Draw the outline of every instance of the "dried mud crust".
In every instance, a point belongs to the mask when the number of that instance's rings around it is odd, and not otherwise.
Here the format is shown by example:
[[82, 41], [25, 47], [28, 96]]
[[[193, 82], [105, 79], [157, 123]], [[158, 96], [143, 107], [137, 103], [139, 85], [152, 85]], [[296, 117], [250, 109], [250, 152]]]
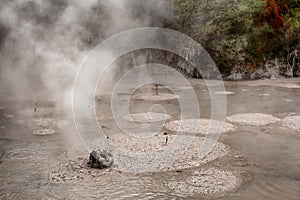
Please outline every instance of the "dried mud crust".
[[231, 122], [234, 123], [245, 125], [254, 126], [261, 126], [270, 124], [275, 123], [280, 121], [281, 119], [278, 118], [268, 114], [258, 113], [241, 113], [243, 114], [239, 114], [228, 116], [226, 119]]
[[224, 122], [208, 119], [189, 119], [185, 120], [178, 120], [167, 123], [165, 126], [166, 129], [176, 132], [198, 133], [204, 134], [204, 135], [209, 133], [209, 131], [216, 131], [222, 133], [232, 131], [236, 130], [235, 129], [235, 128], [232, 124]]
[[177, 193], [190, 194], [197, 193], [206, 194], [211, 194], [224, 192], [236, 189], [242, 184], [242, 180], [238, 172], [220, 169], [212, 168], [204, 169], [194, 172], [192, 176], [191, 176], [185, 180], [181, 181], [173, 181], [165, 183], [169, 189], [174, 191]]

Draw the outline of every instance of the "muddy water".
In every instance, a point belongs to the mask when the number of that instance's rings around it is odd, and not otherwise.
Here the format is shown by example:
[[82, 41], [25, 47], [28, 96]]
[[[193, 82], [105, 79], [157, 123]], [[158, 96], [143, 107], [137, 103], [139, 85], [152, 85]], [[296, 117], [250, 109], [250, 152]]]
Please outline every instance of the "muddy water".
[[[86, 152], [77, 137], [70, 119], [57, 112], [51, 112], [47, 115], [40, 116], [32, 115], [25, 117], [21, 115], [21, 119], [46, 117], [66, 120], [70, 122], [66, 127], [56, 130], [56, 134], [44, 136], [37, 136], [33, 134], [35, 127], [29, 127], [23, 124], [16, 124], [20, 110], [24, 110], [24, 105], [32, 106], [35, 100], [23, 101], [6, 98], [0, 99], [0, 130], [0, 199], [227, 199], [296, 200], [300, 199], [300, 132], [282, 126], [281, 122], [263, 126], [250, 126], [234, 124], [238, 128], [234, 131], [222, 134], [220, 141], [232, 148], [229, 155], [206, 164], [195, 169], [157, 173], [133, 174], [115, 171], [99, 172], [95, 169], [88, 170], [85, 165]], [[284, 87], [288, 84], [299, 85], [300, 79], [245, 82], [225, 82], [226, 90], [234, 93], [227, 96], [227, 115], [256, 112], [270, 114], [281, 119], [291, 114], [300, 114], [300, 89]], [[235, 190], [209, 195], [176, 193], [165, 186], [167, 182], [178, 181], [186, 179], [196, 170], [210, 167], [239, 171], [244, 184]], [[119, 130], [111, 118], [111, 114], [108, 97], [97, 101], [97, 111], [101, 124], [108, 135], [117, 133]], [[197, 93], [201, 111], [201, 117], [206, 118], [210, 117], [210, 108], [209, 97], [206, 86], [199, 80], [190, 80]], [[178, 103], [175, 99], [161, 102], [165, 107], [167, 112], [172, 116], [172, 120], [178, 119], [179, 114]], [[131, 111], [147, 112], [151, 102], [135, 101], [131, 103]], [[49, 175], [54, 171], [64, 170], [57, 181], [53, 181]], [[55, 109], [55, 103], [45, 102], [40, 106]], [[69, 168], [65, 169], [65, 165], [69, 165], [71, 161], [78, 163]], [[165, 88], [160, 92], [167, 92]], [[68, 180], [71, 176], [76, 178]]]

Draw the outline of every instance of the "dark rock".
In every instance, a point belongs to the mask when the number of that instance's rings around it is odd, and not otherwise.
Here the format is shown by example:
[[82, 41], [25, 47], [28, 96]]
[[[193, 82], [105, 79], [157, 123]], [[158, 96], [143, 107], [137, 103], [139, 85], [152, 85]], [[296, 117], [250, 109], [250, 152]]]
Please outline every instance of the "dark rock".
[[109, 151], [100, 149], [95, 149], [97, 150], [93, 150], [90, 154], [89, 161], [88, 165], [89, 164], [92, 166], [90, 167], [94, 167], [95, 164], [97, 166], [95, 167], [103, 168], [107, 168], [112, 166], [114, 162], [114, 160], [111, 153]]

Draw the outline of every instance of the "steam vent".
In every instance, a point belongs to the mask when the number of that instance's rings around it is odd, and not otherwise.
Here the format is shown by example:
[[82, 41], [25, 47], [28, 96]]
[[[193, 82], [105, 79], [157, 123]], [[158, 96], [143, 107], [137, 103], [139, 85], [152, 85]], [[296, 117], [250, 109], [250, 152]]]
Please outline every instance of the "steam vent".
[[300, 200], [300, 15], [300, 0], [208, 0], [88, 0], [1, 0], [0, 8], [0, 200], [70, 199], [141, 200], [157, 199], [204, 200]]

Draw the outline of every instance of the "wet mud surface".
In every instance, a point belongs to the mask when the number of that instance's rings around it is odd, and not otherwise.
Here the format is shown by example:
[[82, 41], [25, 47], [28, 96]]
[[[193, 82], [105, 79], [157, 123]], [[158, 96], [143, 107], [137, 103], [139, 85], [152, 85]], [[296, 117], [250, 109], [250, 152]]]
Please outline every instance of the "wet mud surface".
[[[18, 100], [8, 97], [0, 97], [0, 199], [223, 199], [296, 200], [300, 199], [300, 134], [299, 130], [300, 96], [299, 79], [284, 80], [241, 82], [225, 82], [225, 89], [234, 93], [215, 94], [227, 96], [227, 116], [236, 116], [240, 114], [259, 113], [267, 115], [241, 115], [226, 121], [235, 127], [221, 134], [218, 147], [223, 151], [203, 162], [192, 157], [196, 154], [202, 139], [203, 135], [196, 134], [195, 145], [191, 147], [186, 156], [181, 157], [168, 170], [162, 169], [156, 172], [140, 173], [124, 173], [118, 166], [118, 161], [112, 169], [99, 170], [87, 166], [88, 153], [78, 138], [71, 117], [57, 110], [55, 102], [41, 102], [37, 111], [34, 111], [35, 100]], [[96, 103], [96, 109], [98, 120], [113, 146], [131, 151], [146, 152], [165, 147], [165, 136], [161, 134], [145, 140], [143, 138], [133, 139], [123, 136], [112, 118], [109, 98], [100, 96]], [[172, 117], [167, 119], [166, 124], [180, 119], [180, 110], [176, 99], [159, 100], [154, 98], [147, 100], [135, 99], [131, 101], [130, 109], [132, 113], [147, 113], [150, 105], [158, 102], [165, 106], [166, 112]], [[201, 112], [201, 118], [210, 119], [210, 96], [204, 83], [200, 79], [191, 81], [197, 95]], [[164, 129], [161, 133], [168, 131], [168, 142], [172, 142], [175, 133]], [[178, 88], [179, 91], [191, 88]], [[168, 93], [167, 89], [162, 89], [164, 93]]]

